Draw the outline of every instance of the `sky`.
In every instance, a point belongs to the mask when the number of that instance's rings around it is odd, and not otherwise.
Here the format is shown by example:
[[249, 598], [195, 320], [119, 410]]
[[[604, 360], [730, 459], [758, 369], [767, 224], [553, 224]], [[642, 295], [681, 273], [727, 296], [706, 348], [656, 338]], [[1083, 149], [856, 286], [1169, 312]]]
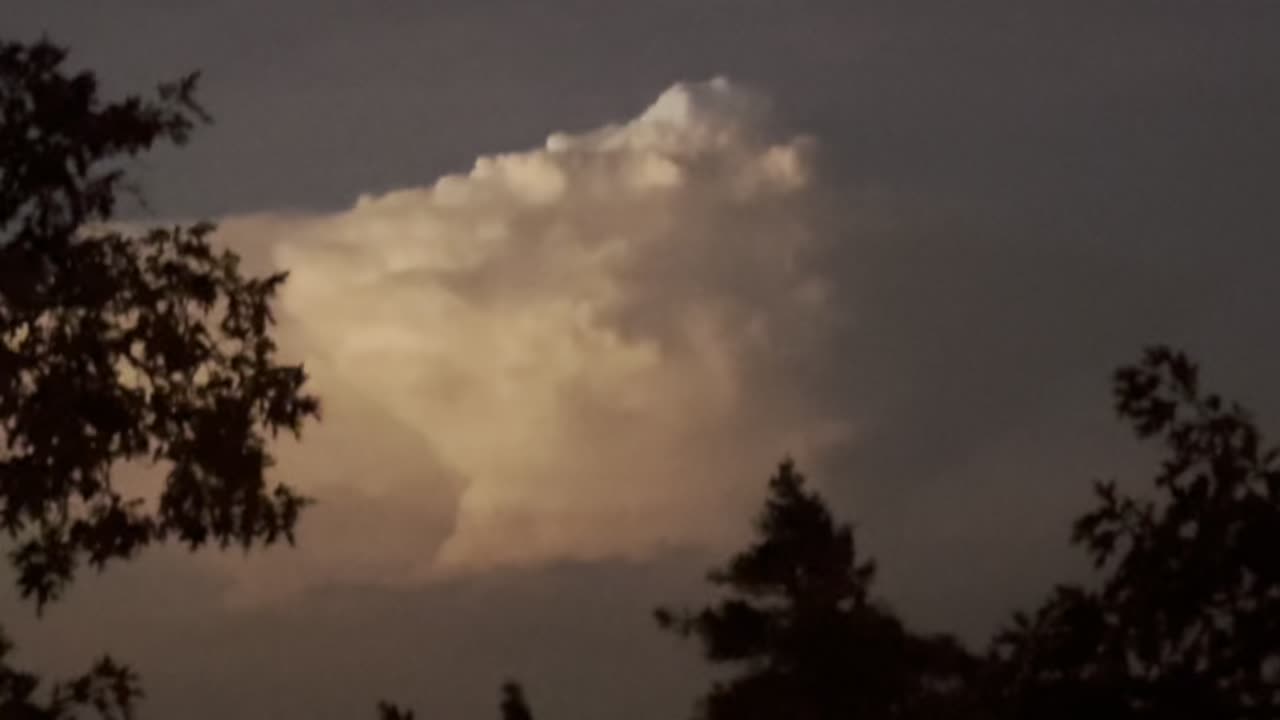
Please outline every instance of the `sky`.
[[743, 540], [773, 463], [792, 453], [881, 566], [879, 593], [911, 622], [979, 642], [1015, 608], [1031, 606], [1057, 580], [1086, 577], [1067, 528], [1099, 476], [1140, 485], [1152, 459], [1112, 417], [1107, 376], [1153, 341], [1183, 346], [1204, 365], [1207, 382], [1251, 406], [1267, 429], [1280, 425], [1279, 343], [1273, 318], [1280, 223], [1280, 5], [1269, 2], [912, 3], [736, 0], [403, 2], [21, 2], [0, 0], [6, 37], [52, 36], [119, 92], [143, 90], [186, 70], [203, 71], [203, 100], [217, 121], [182, 150], [158, 152], [134, 166], [149, 202], [131, 221], [211, 218], [253, 269], [292, 271], [280, 302], [283, 345], [310, 368], [327, 412], [301, 443], [280, 446], [277, 474], [318, 498], [294, 550], [246, 556], [161, 551], [81, 583], [42, 619], [9, 596], [0, 605], [23, 661], [55, 671], [75, 671], [104, 649], [135, 664], [147, 684], [144, 718], [367, 718], [379, 697], [414, 705], [423, 717], [494, 717], [500, 681], [520, 678], [540, 718], [645, 720], [686, 715], [708, 676], [694, 649], [658, 633], [649, 615], [655, 604], [697, 601], [704, 570]]

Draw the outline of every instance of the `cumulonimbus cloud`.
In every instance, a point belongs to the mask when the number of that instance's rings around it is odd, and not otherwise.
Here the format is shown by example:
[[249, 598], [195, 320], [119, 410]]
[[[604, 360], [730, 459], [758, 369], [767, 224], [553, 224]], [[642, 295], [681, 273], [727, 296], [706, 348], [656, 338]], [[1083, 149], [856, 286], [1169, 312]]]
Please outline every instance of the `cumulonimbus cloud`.
[[[416, 582], [450, 574], [568, 560], [643, 556], [658, 547], [720, 542], [738, 532], [771, 464], [785, 453], [810, 454], [845, 437], [845, 423], [820, 411], [802, 389], [806, 364], [821, 356], [832, 314], [831, 288], [820, 259], [828, 241], [815, 219], [821, 212], [812, 138], [778, 132], [765, 99], [723, 79], [672, 86], [636, 119], [587, 132], [552, 134], [540, 149], [479, 157], [470, 172], [443, 177], [430, 185], [363, 197], [343, 213], [309, 216], [254, 216], [224, 220], [219, 236], [235, 247], [269, 248], [272, 263], [291, 272], [280, 302], [287, 344], [316, 372], [316, 390], [329, 400], [327, 427], [284, 452], [279, 473], [320, 497], [315, 529], [304, 525], [304, 554], [290, 561], [301, 581]], [[346, 503], [372, 508], [365, 520], [340, 522]]]

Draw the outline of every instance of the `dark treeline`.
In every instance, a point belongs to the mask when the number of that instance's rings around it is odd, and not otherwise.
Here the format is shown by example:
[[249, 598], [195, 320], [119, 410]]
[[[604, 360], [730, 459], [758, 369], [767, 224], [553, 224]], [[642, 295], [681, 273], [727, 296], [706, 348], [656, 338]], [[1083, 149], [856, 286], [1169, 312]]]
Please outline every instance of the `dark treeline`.
[[[277, 360], [271, 302], [285, 275], [246, 276], [233, 253], [213, 249], [206, 224], [129, 234], [104, 228], [129, 185], [121, 163], [162, 144], [182, 144], [208, 117], [195, 100], [195, 75], [161, 87], [152, 96], [103, 101], [93, 73], [66, 71], [64, 50], [44, 41], [0, 44], [0, 515], [19, 589], [37, 612], [59, 597], [84, 566], [100, 569], [162, 541], [249, 548], [287, 541], [309, 500], [268, 479], [270, 439], [281, 430], [298, 434], [320, 411], [302, 368]], [[694, 708], [704, 720], [836, 719], [1278, 718], [1280, 702], [1280, 451], [1266, 443], [1246, 410], [1201, 388], [1197, 366], [1180, 352], [1157, 346], [1113, 376], [1114, 408], [1142, 440], [1159, 444], [1165, 454], [1147, 494], [1129, 496], [1112, 483], [1097, 483], [1094, 508], [1075, 520], [1071, 537], [1098, 569], [1089, 585], [1059, 585], [1036, 609], [1015, 615], [983, 648], [968, 648], [951, 636], [912, 630], [875, 591], [876, 566], [790, 460], [773, 474], [753, 543], [707, 576], [720, 596], [706, 608], [657, 610], [658, 626], [695, 642], [709, 662], [728, 669]], [[127, 666], [105, 656], [80, 677], [50, 682], [8, 664], [12, 646], [0, 636], [0, 719], [130, 718], [141, 695], [141, 681]], [[158, 503], [125, 495], [111, 483], [118, 462], [150, 461], [167, 472]], [[533, 720], [522, 688], [513, 681], [501, 687], [498, 710], [503, 720]], [[383, 701], [376, 708], [381, 720], [411, 720], [414, 712]]]
[[1016, 614], [980, 653], [967, 650], [952, 637], [915, 633], [871, 594], [875, 564], [858, 556], [851, 527], [838, 523], [789, 461], [772, 477], [755, 543], [708, 576], [724, 596], [713, 605], [693, 611], [657, 611], [659, 624], [698, 641], [708, 661], [738, 668], [730, 680], [716, 684], [701, 702], [699, 715], [709, 720], [748, 718], [967, 718], [1048, 720], [1082, 718], [1280, 718], [1280, 449], [1266, 444], [1246, 410], [1200, 388], [1198, 368], [1183, 354], [1158, 346], [1147, 351], [1139, 363], [1116, 371], [1113, 390], [1115, 407], [1141, 438], [1160, 443], [1166, 452], [1149, 494], [1128, 496], [1109, 481], [1095, 484], [1095, 507], [1074, 521], [1072, 536], [1101, 572], [1090, 586], [1060, 584], [1034, 612]]

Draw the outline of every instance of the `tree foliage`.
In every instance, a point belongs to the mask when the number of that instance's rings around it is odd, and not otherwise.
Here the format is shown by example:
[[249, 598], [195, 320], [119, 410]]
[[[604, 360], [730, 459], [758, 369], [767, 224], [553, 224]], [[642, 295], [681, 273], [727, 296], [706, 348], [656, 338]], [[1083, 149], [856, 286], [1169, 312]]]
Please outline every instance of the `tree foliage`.
[[[499, 708], [502, 720], [533, 720], [533, 715], [525, 697], [522, 686], [514, 681], [507, 681], [500, 687], [501, 697]], [[406, 709], [392, 703], [382, 701], [377, 704], [377, 712], [379, 720], [414, 720], [415, 714], [412, 710]]]
[[136, 673], [105, 656], [86, 673], [78, 677], [52, 685], [46, 693], [40, 693], [40, 679], [34, 674], [17, 670], [7, 665], [6, 659], [13, 649], [8, 640], [0, 634], [0, 718], [7, 720], [71, 720], [82, 716], [80, 711], [95, 711], [102, 720], [121, 720], [131, 717], [134, 703], [142, 694]]
[[[195, 75], [161, 87], [155, 97], [103, 102], [93, 73], [66, 71], [64, 50], [43, 42], [0, 44], [0, 525], [16, 546], [12, 554], [22, 592], [42, 605], [58, 596], [83, 561], [99, 568], [112, 559], [128, 557], [150, 542], [172, 536], [194, 548], [208, 542], [245, 545], [290, 538], [304, 500], [289, 487], [267, 482], [268, 438], [280, 430], [295, 432], [317, 411], [317, 400], [304, 392], [305, 372], [276, 358], [271, 302], [285, 275], [246, 276], [235, 253], [215, 249], [208, 240], [211, 225], [157, 229], [135, 235], [108, 228], [126, 179], [123, 162], [163, 142], [182, 144], [205, 115], [194, 99]], [[126, 460], [158, 464], [168, 476], [155, 507], [117, 487], [113, 471]]]
[[501, 694], [500, 711], [502, 720], [533, 720], [532, 712], [525, 697], [522, 686], [514, 681], [508, 681], [501, 686]]
[[[153, 96], [103, 101], [94, 73], [67, 71], [65, 50], [43, 40], [32, 43], [0, 41], [0, 530], [9, 538], [20, 592], [40, 609], [60, 596], [84, 562], [100, 570], [111, 560], [131, 557], [148, 544], [171, 537], [195, 548], [210, 542], [245, 546], [290, 540], [305, 499], [285, 485], [268, 483], [269, 439], [281, 430], [297, 433], [319, 407], [306, 391], [304, 369], [277, 360], [271, 305], [284, 274], [255, 277], [242, 271], [237, 255], [211, 246], [208, 224], [162, 228], [134, 235], [111, 226], [120, 196], [129, 191], [125, 162], [161, 143], [182, 144], [207, 117], [195, 100], [196, 75], [161, 86]], [[129, 717], [141, 690], [133, 672], [105, 656], [86, 675], [41, 689], [37, 676], [9, 667], [10, 643], [0, 639], [0, 718], [65, 720], [91, 710], [106, 720]], [[121, 488], [116, 471], [126, 462], [154, 465], [166, 476], [155, 503]]]
[[377, 708], [377, 712], [379, 720], [415, 720], [415, 713], [411, 710], [403, 708], [390, 702], [383, 701], [378, 703]]
[[954, 706], [977, 662], [950, 636], [915, 634], [889, 609], [870, 596], [876, 566], [858, 557], [851, 527], [836, 522], [817, 493], [809, 489], [791, 461], [785, 461], [769, 482], [769, 494], [757, 524], [757, 541], [709, 575], [709, 581], [722, 590], [724, 596], [714, 604], [695, 612], [656, 611], [661, 626], [699, 642], [709, 662], [731, 666], [737, 671], [729, 680], [717, 683], [701, 703], [701, 715], [708, 720], [790, 717], [803, 719], [936, 717], [941, 708]]
[[1140, 363], [1116, 371], [1113, 391], [1118, 414], [1130, 423], [1140, 438], [1159, 442], [1168, 454], [1155, 477], [1152, 496], [1124, 495], [1112, 481], [1096, 484], [1097, 507], [1075, 521], [1073, 538], [1106, 574], [1099, 589], [1062, 586], [1034, 616], [1021, 615], [994, 646], [1003, 679], [1002, 705], [1009, 717], [1186, 718], [1280, 718], [1280, 493], [1280, 448], [1267, 446], [1246, 410], [1202, 389], [1197, 367], [1186, 355], [1161, 346], [1148, 350]]

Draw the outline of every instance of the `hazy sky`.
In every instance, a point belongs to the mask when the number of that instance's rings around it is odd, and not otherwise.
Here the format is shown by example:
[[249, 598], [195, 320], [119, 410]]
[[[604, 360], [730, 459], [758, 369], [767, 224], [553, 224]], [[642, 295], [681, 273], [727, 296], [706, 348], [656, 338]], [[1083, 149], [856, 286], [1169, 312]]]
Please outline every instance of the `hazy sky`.
[[1141, 477], [1144, 457], [1110, 413], [1107, 373], [1153, 340], [1184, 346], [1204, 363], [1210, 382], [1253, 405], [1267, 427], [1280, 428], [1275, 274], [1280, 265], [1280, 4], [1265, 2], [902, 3], [738, 0], [399, 2], [0, 2], [0, 26], [8, 37], [52, 36], [118, 90], [140, 90], [188, 69], [204, 70], [204, 100], [217, 120], [186, 149], [156, 154], [138, 167], [155, 217], [212, 217], [224, 223], [220, 237], [260, 267], [294, 271], [280, 304], [286, 345], [312, 367], [329, 412], [301, 446], [282, 448], [280, 473], [319, 497], [296, 551], [251, 558], [160, 553], [80, 585], [42, 621], [8, 598], [2, 611], [28, 662], [52, 669], [79, 669], [103, 649], [136, 664], [148, 686], [143, 718], [366, 718], [382, 696], [415, 705], [424, 717], [495, 717], [497, 685], [510, 674], [524, 680], [539, 718], [682, 718], [705, 679], [692, 649], [658, 634], [648, 616], [654, 604], [696, 596], [703, 569], [740, 537], [774, 459], [793, 451], [882, 565], [881, 593], [913, 621], [974, 639], [1081, 567], [1066, 543], [1067, 525], [1095, 476]]

